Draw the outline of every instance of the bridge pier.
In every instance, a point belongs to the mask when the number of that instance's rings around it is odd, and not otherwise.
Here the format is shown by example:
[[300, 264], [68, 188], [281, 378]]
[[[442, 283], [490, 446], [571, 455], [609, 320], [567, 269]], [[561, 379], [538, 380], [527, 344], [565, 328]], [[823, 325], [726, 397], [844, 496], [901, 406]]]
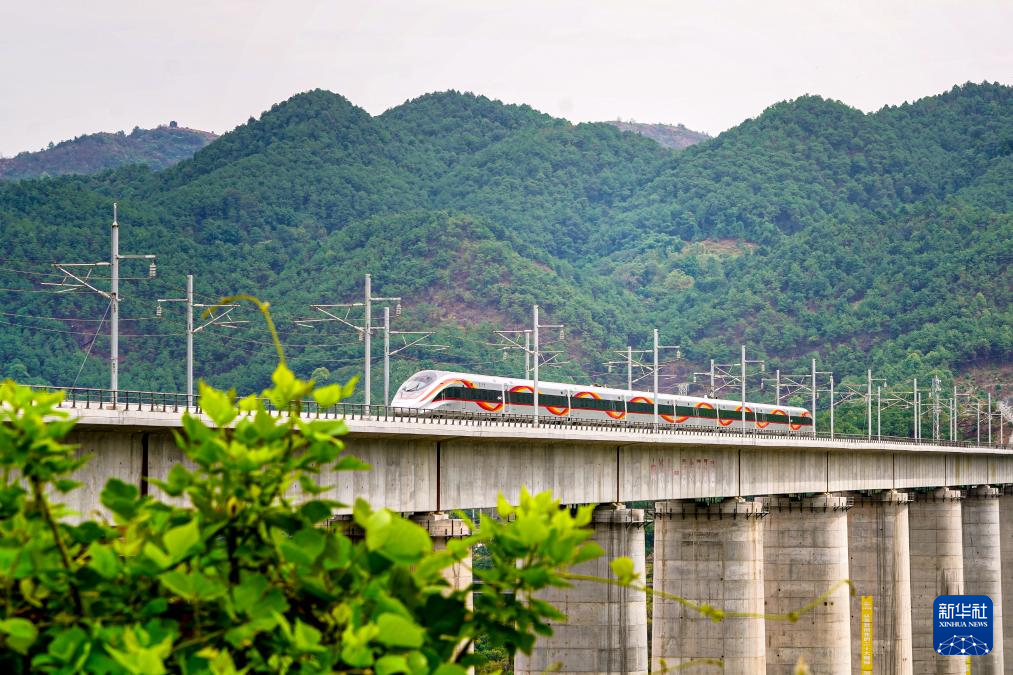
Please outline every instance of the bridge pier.
[[61, 503], [81, 515], [72, 519], [76, 522], [98, 514], [111, 519], [111, 513], [101, 504], [100, 496], [108, 480], [117, 478], [127, 483], [141, 488], [144, 468], [144, 447], [150, 434], [145, 432], [95, 431], [76, 430], [68, 437], [67, 442], [78, 446], [77, 457], [88, 457], [88, 462], [75, 472], [73, 479], [81, 483], [80, 487], [68, 493], [54, 495], [54, 501]]
[[[597, 582], [575, 582], [571, 588], [549, 588], [539, 594], [540, 598], [551, 603], [567, 616], [566, 622], [552, 623], [553, 636], [539, 637], [530, 656], [520, 653], [515, 657], [515, 674], [520, 675], [538, 675], [560, 663], [559, 673], [584, 674], [589, 673], [604, 674], [617, 673], [644, 674], [648, 673], [646, 598], [644, 593]], [[620, 503], [596, 507], [592, 518], [593, 538], [605, 551], [603, 557], [577, 565], [573, 572], [609, 578], [613, 576], [608, 563], [616, 557], [628, 556], [633, 559], [636, 570], [643, 575], [645, 566], [644, 510], [628, 509]]]
[[957, 490], [939, 488], [929, 492], [917, 493], [909, 508], [912, 614], [912, 636], [914, 671], [919, 674], [964, 675], [966, 668], [963, 658], [937, 655], [933, 645], [933, 603], [937, 595], [964, 594], [961, 509], [961, 493]]
[[1013, 674], [1013, 619], [1008, 617], [1013, 617], [1013, 493], [1010, 486], [1006, 486], [999, 500], [1000, 551], [1002, 578], [1002, 595], [1003, 615], [1008, 618], [1003, 622], [1003, 643], [1011, 645], [1011, 649], [1004, 649], [1004, 660], [1005, 672]]
[[[710, 504], [687, 500], [657, 502], [655, 514], [654, 564], [653, 589], [729, 611], [763, 614], [764, 609], [762, 517], [765, 513], [760, 502], [733, 498]], [[763, 673], [766, 669], [763, 618], [730, 617], [718, 623], [674, 601], [655, 596], [653, 600], [653, 630], [652, 671], [660, 671], [663, 659], [671, 669], [693, 659], [722, 659], [727, 675]]]
[[[435, 550], [445, 550], [450, 539], [468, 537], [470, 531], [464, 520], [453, 518], [444, 513], [426, 513], [413, 516], [412, 521], [424, 528], [429, 534]], [[470, 586], [473, 580], [471, 568], [472, 556], [470, 552], [468, 556], [462, 561], [444, 569], [443, 575], [452, 588], [458, 590]], [[469, 594], [469, 607], [472, 600]]]
[[855, 494], [853, 507], [848, 511], [849, 570], [857, 594], [851, 598], [851, 650], [853, 669], [857, 671], [862, 667], [862, 621], [861, 606], [862, 596], [871, 596], [873, 605], [873, 640], [872, 661], [874, 672], [886, 675], [913, 675], [912, 649], [910, 559], [908, 495], [894, 491], [884, 491], [871, 494]]
[[978, 486], [967, 491], [966, 498], [961, 502], [964, 581], [964, 593], [971, 595], [987, 595], [992, 599], [994, 608], [993, 621], [993, 650], [989, 654], [975, 657], [973, 667], [975, 675], [998, 675], [1004, 672], [1003, 605], [1000, 522], [1000, 490], [989, 486]]
[[[764, 546], [764, 580], [767, 614], [786, 614], [810, 603], [836, 583], [848, 578], [847, 497], [824, 494], [799, 500], [781, 496], [765, 499], [771, 515], [765, 519]], [[800, 656], [804, 658], [812, 672], [830, 675], [851, 675], [849, 589], [842, 585], [824, 601], [792, 623], [785, 620], [767, 620], [765, 624], [766, 646], [766, 672], [778, 675], [792, 672]]]

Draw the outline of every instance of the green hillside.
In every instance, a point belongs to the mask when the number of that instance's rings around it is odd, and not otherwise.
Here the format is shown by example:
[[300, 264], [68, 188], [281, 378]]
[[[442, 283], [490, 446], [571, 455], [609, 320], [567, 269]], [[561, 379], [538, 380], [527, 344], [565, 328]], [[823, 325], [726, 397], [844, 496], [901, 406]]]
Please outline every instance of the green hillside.
[[[0, 354], [5, 374], [46, 383], [106, 386], [104, 325], [87, 360], [83, 358], [107, 303], [96, 295], [44, 293], [50, 262], [106, 259], [111, 202], [119, 199], [122, 251], [159, 254], [160, 278], [125, 282], [122, 387], [179, 391], [184, 384], [182, 312], [170, 305], [163, 320], [155, 321], [153, 299], [181, 295], [186, 272], [194, 272], [202, 300], [246, 290], [272, 302], [294, 366], [305, 376], [322, 366], [341, 379], [360, 369], [361, 347], [352, 331], [335, 324], [303, 329], [292, 320], [311, 315], [310, 304], [359, 300], [363, 272], [373, 273], [375, 293], [405, 297], [399, 330], [435, 329], [445, 352], [412, 350], [395, 358], [394, 383], [416, 368], [432, 365], [518, 375], [523, 359], [490, 346], [493, 328], [520, 328], [529, 322], [531, 303], [540, 302], [549, 321], [568, 324], [564, 345], [572, 360], [552, 376], [619, 384], [623, 376], [606, 373], [601, 363], [626, 344], [645, 347], [656, 324], [666, 343], [680, 342], [686, 359], [671, 367], [676, 380], [685, 381], [711, 358], [731, 358], [743, 341], [772, 367], [800, 368], [813, 356], [842, 376], [858, 376], [869, 365], [896, 381], [912, 377], [975, 378], [999, 368], [1009, 381], [1013, 339], [1010, 263], [1013, 237], [1013, 88], [996, 84], [968, 85], [934, 97], [867, 115], [838, 102], [808, 96], [780, 104], [711, 140], [677, 152], [607, 124], [572, 125], [532, 110], [458, 92], [423, 95], [374, 118], [338, 95], [317, 90], [292, 97], [160, 174], [133, 166], [94, 176], [22, 181], [0, 187]], [[271, 346], [252, 312], [250, 326], [238, 330], [212, 329], [197, 335], [198, 374], [247, 391], [262, 386], [271, 366]], [[126, 263], [125, 275], [143, 276], [143, 265]]]
[[0, 158], [0, 181], [77, 174], [92, 174], [130, 164], [145, 164], [156, 170], [165, 168], [187, 158], [217, 138], [214, 133], [179, 127], [174, 122], [169, 125], [150, 129], [135, 128], [129, 135], [122, 132], [89, 134], [55, 144], [36, 152], [22, 152], [12, 158]]

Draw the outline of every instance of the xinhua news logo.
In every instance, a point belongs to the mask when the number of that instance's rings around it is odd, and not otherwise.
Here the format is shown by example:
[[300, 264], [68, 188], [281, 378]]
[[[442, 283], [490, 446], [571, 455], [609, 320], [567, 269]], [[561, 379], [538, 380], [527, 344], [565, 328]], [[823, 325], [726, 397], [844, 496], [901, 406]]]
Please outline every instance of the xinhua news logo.
[[934, 616], [933, 641], [936, 652], [941, 655], [952, 656], [978, 656], [990, 653], [993, 646], [993, 604], [991, 599], [984, 595], [942, 595], [935, 599], [933, 609]]

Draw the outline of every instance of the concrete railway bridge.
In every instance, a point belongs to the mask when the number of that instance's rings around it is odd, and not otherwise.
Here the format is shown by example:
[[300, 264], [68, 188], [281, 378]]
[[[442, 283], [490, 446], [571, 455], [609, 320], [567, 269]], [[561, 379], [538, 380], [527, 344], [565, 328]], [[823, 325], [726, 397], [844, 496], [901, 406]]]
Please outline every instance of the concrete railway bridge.
[[[735, 617], [716, 624], [668, 600], [653, 601], [653, 635], [648, 635], [645, 594], [588, 582], [545, 595], [569, 616], [552, 637], [540, 640], [531, 656], [517, 658], [516, 673], [540, 673], [560, 662], [565, 673], [643, 673], [695, 659], [723, 659], [725, 673], [790, 673], [801, 655], [814, 673], [860, 673], [871, 656], [874, 673], [965, 673], [965, 658], [937, 656], [932, 645], [932, 601], [939, 594], [985, 594], [995, 602], [995, 647], [991, 654], [974, 657], [974, 673], [1013, 673], [1013, 620], [1001, 621], [1013, 608], [1013, 448], [947, 444], [890, 439], [798, 437], [587, 426], [541, 426], [491, 419], [439, 419], [391, 415], [347, 415], [347, 450], [373, 465], [371, 471], [324, 475], [334, 497], [349, 504], [356, 497], [408, 514], [428, 527], [436, 541], [467, 532], [453, 510], [493, 507], [500, 492], [512, 501], [524, 485], [533, 492], [551, 490], [564, 504], [596, 504], [593, 535], [610, 557], [628, 555], [645, 571], [645, 513], [654, 515], [653, 573], [647, 580], [657, 589], [732, 611], [775, 614], [796, 610], [842, 579], [853, 580], [858, 596], [841, 587], [796, 623]], [[181, 459], [170, 430], [179, 427], [179, 411], [152, 405], [107, 407], [66, 402], [80, 419], [74, 440], [91, 459], [79, 477], [85, 486], [71, 495], [71, 506], [84, 513], [100, 508], [98, 496], [107, 478], [115, 476], [141, 485], [146, 476], [162, 477]], [[871, 642], [861, 612], [861, 595], [872, 599]], [[609, 576], [606, 559], [583, 564], [585, 573]], [[464, 582], [471, 574], [463, 568], [456, 577]], [[647, 510], [626, 505], [653, 503]]]

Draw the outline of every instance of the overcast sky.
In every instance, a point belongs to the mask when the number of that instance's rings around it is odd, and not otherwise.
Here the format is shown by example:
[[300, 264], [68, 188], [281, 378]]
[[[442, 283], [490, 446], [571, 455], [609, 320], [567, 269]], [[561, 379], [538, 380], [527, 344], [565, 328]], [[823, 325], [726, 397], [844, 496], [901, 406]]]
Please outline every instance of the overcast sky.
[[1013, 82], [1013, 0], [827, 0], [772, 1], [432, 0], [290, 0], [283, 2], [224, 0], [0, 0], [0, 153], [6, 156], [85, 133], [147, 127], [176, 120], [182, 125], [223, 133], [298, 91], [320, 87], [340, 93], [373, 114], [432, 90], [459, 89], [530, 106], [577, 122], [614, 119], [674, 123], [715, 134], [757, 114], [776, 101], [814, 92], [868, 111], [947, 90], [956, 83], [988, 81]]

